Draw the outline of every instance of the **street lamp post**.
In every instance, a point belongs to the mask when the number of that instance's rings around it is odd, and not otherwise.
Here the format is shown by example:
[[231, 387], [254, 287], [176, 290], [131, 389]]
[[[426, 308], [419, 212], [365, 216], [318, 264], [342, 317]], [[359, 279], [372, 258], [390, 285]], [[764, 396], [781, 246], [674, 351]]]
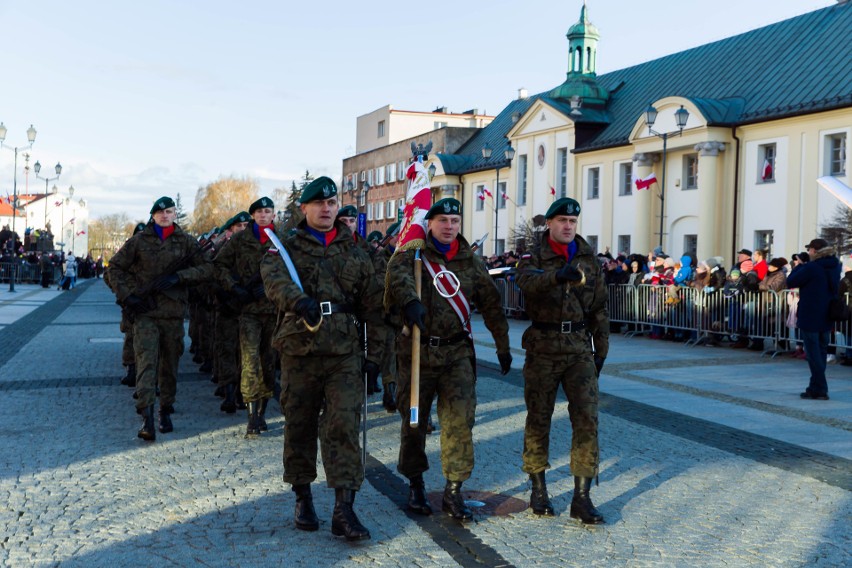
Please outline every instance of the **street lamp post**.
[[31, 148], [35, 140], [37, 132], [31, 124], [27, 131], [28, 145], [19, 147], [6, 146], [5, 141], [7, 130], [3, 123], [0, 121], [0, 148], [6, 148], [14, 151], [15, 158], [14, 162], [13, 185], [13, 198], [12, 207], [13, 211], [12, 224], [12, 256], [13, 258], [9, 290], [11, 292], [15, 292], [15, 284], [17, 269], [17, 259], [15, 224], [17, 213], [17, 158], [19, 150]]
[[662, 158], [662, 172], [660, 190], [660, 221], [659, 244], [662, 248], [663, 244], [665, 209], [666, 173], [667, 151], [667, 141], [669, 137], [675, 137], [681, 135], [689, 117], [689, 112], [681, 105], [680, 109], [674, 112], [678, 131], [674, 132], [659, 133], [652, 128], [656, 120], [658, 112], [654, 106], [650, 105], [644, 112], [646, 125], [648, 125], [649, 133], [662, 139], [663, 143]]
[[41, 164], [37, 161], [34, 165], [35, 174], [37, 179], [42, 179], [45, 181], [44, 212], [44, 229], [46, 229], [47, 222], [48, 192], [48, 185], [50, 181], [56, 180], [60, 177], [62, 170], [61, 164], [58, 161], [55, 167], [56, 176], [52, 178], [48, 177], [41, 177], [39, 173], [41, 169]]
[[[494, 208], [494, 255], [498, 254], [498, 205], [497, 196], [492, 197], [492, 201]], [[511, 146], [507, 146], [504, 152], [504, 157], [506, 165], [510, 164], [515, 154], [515, 150]], [[482, 157], [487, 160], [491, 158], [493, 151], [487, 143], [482, 148]], [[496, 185], [494, 189], [495, 195], [500, 191], [499, 186], [499, 170], [501, 169], [503, 162], [497, 164], [495, 168], [496, 172]]]

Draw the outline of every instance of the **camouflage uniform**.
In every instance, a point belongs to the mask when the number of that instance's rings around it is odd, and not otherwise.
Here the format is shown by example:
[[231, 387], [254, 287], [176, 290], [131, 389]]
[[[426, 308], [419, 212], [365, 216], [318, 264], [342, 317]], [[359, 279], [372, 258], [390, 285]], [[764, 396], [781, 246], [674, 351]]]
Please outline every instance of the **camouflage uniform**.
[[[524, 294], [526, 311], [533, 323], [524, 333], [522, 346], [526, 351], [524, 371], [527, 414], [524, 439], [523, 470], [531, 474], [542, 472], [549, 467], [550, 428], [557, 390], [561, 385], [567, 397], [572, 430], [571, 467], [574, 476], [591, 478], [598, 474], [599, 453], [598, 444], [598, 381], [593, 354], [603, 359], [607, 355], [609, 343], [609, 321], [607, 307], [607, 291], [602, 271], [593, 251], [581, 236], [574, 237], [578, 247], [571, 263], [584, 272], [586, 280], [583, 286], [557, 283], [556, 272], [567, 262], [548, 245], [548, 230], [542, 237], [539, 250], [523, 257], [519, 264], [517, 282]], [[570, 322], [575, 331], [562, 333], [562, 328], [568, 329], [562, 322]], [[585, 322], [583, 329], [575, 330], [581, 322]]]
[[[389, 314], [385, 318], [383, 327], [384, 335], [384, 344], [383, 355], [381, 363], [381, 372], [383, 388], [388, 388], [389, 383], [396, 382], [397, 368], [395, 342], [397, 333], [402, 327], [401, 321], [393, 321]], [[372, 258], [377, 277], [382, 288], [384, 291], [388, 263], [394, 253], [386, 247], [386, 248], [373, 252]]]
[[[276, 309], [272, 302], [264, 295], [242, 306], [239, 321], [239, 340], [241, 363], [242, 367], [240, 389], [247, 403], [273, 397], [275, 356], [272, 346]], [[249, 291], [261, 285], [260, 272], [261, 261], [272, 241], [261, 242], [255, 231], [259, 231], [257, 224], [253, 222], [247, 229], [232, 236], [216, 257], [214, 261], [218, 281], [227, 292], [233, 291], [234, 286], [240, 286]]]
[[[350, 231], [340, 221], [335, 224], [337, 234], [327, 247], [307, 230], [303, 220], [283, 242], [298, 272], [304, 291], [300, 291], [290, 277], [282, 260], [277, 254], [267, 254], [260, 265], [267, 296], [283, 313], [275, 331], [273, 343], [281, 355], [281, 405], [287, 425], [284, 441], [284, 481], [295, 486], [310, 484], [316, 477], [317, 442], [320, 409], [325, 399], [323, 464], [329, 488], [357, 491], [364, 479], [358, 439], [363, 389], [361, 369], [362, 351], [357, 318], [374, 325], [382, 312], [381, 296], [369, 258], [354, 244]], [[308, 295], [327, 309], [317, 333], [310, 333], [293, 310], [295, 303]], [[380, 346], [371, 338], [370, 359], [381, 357]]]
[[[437, 410], [441, 428], [441, 458], [444, 477], [450, 482], [461, 482], [469, 478], [474, 466], [474, 457], [472, 433], [476, 407], [474, 346], [460, 320], [447, 300], [439, 295], [425, 267], [422, 272], [422, 303], [426, 310], [420, 370], [420, 409], [430, 409], [436, 394], [438, 399]], [[473, 254], [466, 240], [459, 234], [459, 251], [450, 262], [434, 246], [430, 232], [423, 253], [423, 259], [440, 263], [455, 274], [468, 301], [477, 306], [494, 338], [498, 353], [507, 353], [509, 349], [508, 327], [498, 290], [480, 258]], [[427, 412], [420, 412], [419, 427], [413, 428], [409, 425], [410, 397], [411, 337], [400, 336], [397, 341], [398, 367], [398, 407], [403, 419], [402, 424], [398, 471], [409, 479], [422, 475], [429, 467], [425, 449]], [[394, 254], [388, 265], [387, 303], [394, 314], [399, 314], [408, 303], [417, 299], [413, 274], [414, 250]], [[430, 337], [434, 341], [449, 341], [446, 345], [430, 346]]]
[[[133, 331], [137, 378], [136, 392], [138, 396], [136, 406], [141, 409], [153, 405], [156, 397], [155, 390], [159, 379], [161, 408], [175, 403], [177, 366], [184, 347], [184, 331], [183, 322], [187, 306], [187, 284], [200, 283], [211, 276], [212, 268], [199, 251], [189, 262], [190, 266], [178, 271], [179, 284], [161, 292], [155, 293], [156, 307], [148, 312], [134, 316]], [[109, 267], [110, 282], [118, 300], [122, 302], [137, 290], [163, 274], [170, 263], [197, 250], [199, 246], [195, 240], [176, 225], [172, 234], [164, 240], [160, 239], [151, 220], [144, 230], [128, 240], [112, 258]]]

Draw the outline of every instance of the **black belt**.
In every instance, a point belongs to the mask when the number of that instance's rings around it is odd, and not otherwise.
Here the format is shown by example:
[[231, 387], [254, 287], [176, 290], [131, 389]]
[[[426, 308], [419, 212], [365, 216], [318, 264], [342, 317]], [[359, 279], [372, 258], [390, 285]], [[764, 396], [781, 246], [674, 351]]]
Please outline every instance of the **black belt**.
[[421, 344], [427, 344], [431, 347], [437, 347], [449, 345], [461, 342], [469, 337], [467, 332], [462, 332], [448, 338], [444, 338], [433, 336], [427, 336], [421, 335]]
[[334, 313], [352, 313], [353, 311], [352, 306], [348, 304], [337, 304], [329, 302], [320, 302], [320, 308], [322, 316], [330, 315]]
[[587, 328], [587, 321], [566, 321], [553, 323], [549, 322], [540, 322], [532, 321], [531, 326], [536, 329], [548, 331], [557, 331], [561, 333], [569, 333], [578, 332]]

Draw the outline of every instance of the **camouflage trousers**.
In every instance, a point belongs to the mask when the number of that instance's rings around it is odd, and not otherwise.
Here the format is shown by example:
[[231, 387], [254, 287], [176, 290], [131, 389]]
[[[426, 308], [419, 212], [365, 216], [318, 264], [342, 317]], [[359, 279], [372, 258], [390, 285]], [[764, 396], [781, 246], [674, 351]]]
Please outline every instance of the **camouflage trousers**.
[[214, 374], [218, 385], [239, 385], [241, 376], [240, 369], [240, 331], [239, 316], [226, 313], [221, 310], [216, 310], [215, 317], [214, 344]]
[[579, 354], [538, 354], [528, 350], [523, 372], [525, 381], [524, 391], [527, 413], [524, 435], [523, 470], [528, 473], [537, 473], [549, 468], [549, 456], [551, 423], [558, 387], [562, 386], [568, 400], [568, 408], [572, 429], [570, 464], [573, 475], [583, 477], [594, 477], [598, 472], [599, 455], [598, 440], [598, 381], [591, 352]]
[[184, 349], [184, 333], [183, 320], [179, 318], [152, 318], [137, 314], [133, 327], [133, 346], [135, 354], [137, 377], [136, 392], [138, 396], [136, 403], [137, 408], [144, 408], [154, 404], [156, 400], [155, 388], [159, 385], [161, 406], [173, 404], [175, 400], [178, 363]]
[[286, 421], [283, 458], [285, 482], [295, 485], [312, 483], [317, 477], [316, 465], [318, 445], [320, 414], [324, 402], [322, 437], [322, 458], [328, 487], [358, 491], [363, 481], [363, 470], [359, 441], [359, 430], [364, 392], [360, 353], [354, 352], [346, 356], [281, 357], [282, 380], [281, 405]]
[[133, 346], [133, 324], [130, 322], [122, 315], [120, 326], [120, 330], [124, 333], [124, 339], [122, 349], [122, 365], [125, 367], [135, 363], [135, 356]]
[[397, 372], [397, 362], [395, 345], [396, 341], [394, 330], [389, 326], [385, 326], [386, 335], [385, 336], [384, 348], [382, 360], [380, 365], [381, 369], [381, 374], [383, 387], [387, 387], [390, 382], [396, 382]]
[[443, 476], [450, 481], [465, 481], [470, 477], [474, 466], [474, 456], [472, 430], [474, 425], [476, 405], [475, 376], [471, 358], [465, 357], [440, 366], [430, 367], [421, 365], [420, 376], [419, 423], [417, 427], [409, 426], [410, 410], [410, 375], [411, 361], [409, 355], [400, 357], [398, 364], [398, 408], [402, 418], [398, 471], [409, 479], [430, 469], [425, 450], [428, 413], [436, 396], [438, 417], [440, 424], [441, 457]]
[[275, 352], [272, 346], [272, 338], [275, 327], [275, 314], [262, 314], [244, 313], [240, 316], [239, 325], [239, 336], [242, 369], [240, 387], [245, 402], [257, 401], [263, 398], [272, 398], [274, 386]]

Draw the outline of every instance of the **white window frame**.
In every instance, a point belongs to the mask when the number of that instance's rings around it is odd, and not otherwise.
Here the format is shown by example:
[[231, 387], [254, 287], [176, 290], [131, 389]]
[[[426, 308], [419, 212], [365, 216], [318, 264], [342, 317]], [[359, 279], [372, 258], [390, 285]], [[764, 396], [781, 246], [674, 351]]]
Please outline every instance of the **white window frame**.
[[697, 153], [691, 153], [683, 156], [683, 174], [682, 190], [697, 190], [699, 181], [699, 157]]
[[826, 175], [837, 177], [845, 177], [847, 173], [848, 151], [848, 137], [846, 132], [835, 132], [826, 135], [825, 145], [826, 161]]
[[586, 200], [596, 200], [600, 198], [600, 176], [601, 166], [591, 166], [587, 168], [586, 177]]
[[485, 199], [480, 199], [479, 195], [484, 195], [484, 191], [485, 185], [483, 184], [479, 184], [475, 186], [475, 193], [474, 198], [476, 202], [475, 211], [484, 211]]
[[633, 186], [632, 173], [633, 163], [630, 161], [618, 163], [618, 173], [617, 177], [618, 183], [618, 196], [628, 196], [632, 195], [632, 184]]
[[528, 155], [523, 154], [518, 157], [518, 179], [517, 202], [517, 206], [526, 206], [527, 196], [528, 162]]
[[406, 163], [404, 160], [399, 162], [398, 167], [397, 177], [397, 181], [401, 181], [405, 180], [406, 167]]
[[566, 146], [562, 148], [557, 148], [556, 157], [556, 165], [557, 193], [560, 198], [567, 197], [567, 172], [568, 150]]
[[617, 254], [624, 253], [628, 255], [631, 254], [631, 237], [630, 233], [625, 235], [618, 235], [617, 239], [618, 247]]
[[[762, 144], [758, 145], [758, 157], [757, 180], [757, 184], [770, 183], [774, 183], [776, 180], [777, 144], [773, 142], [773, 143]], [[764, 164], [768, 157], [769, 159], [772, 171], [772, 176], [766, 180], [762, 179]]]

